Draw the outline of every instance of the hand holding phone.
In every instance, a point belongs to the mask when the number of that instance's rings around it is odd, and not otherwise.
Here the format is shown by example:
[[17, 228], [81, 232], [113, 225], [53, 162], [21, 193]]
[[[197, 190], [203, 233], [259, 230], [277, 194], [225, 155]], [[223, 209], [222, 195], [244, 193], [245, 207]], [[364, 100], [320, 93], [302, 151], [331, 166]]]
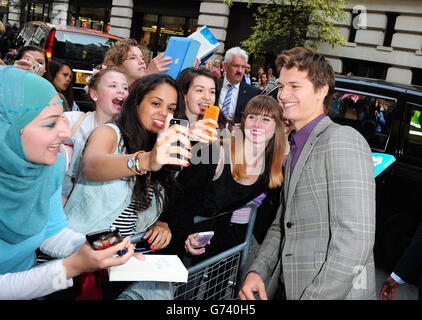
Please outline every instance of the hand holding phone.
[[102, 250], [110, 247], [115, 245], [123, 240], [118, 229], [119, 228], [111, 227], [110, 228], [90, 233], [86, 235], [86, 238], [91, 247], [95, 250]]
[[214, 235], [214, 232], [212, 231], [209, 231], [205, 232], [201, 232], [196, 235], [195, 240], [199, 242], [199, 245], [193, 246], [191, 248], [198, 249], [205, 247], [210, 241]]
[[41, 65], [41, 64], [34, 60], [27, 58], [24, 59], [31, 65], [30, 70], [35, 74], [39, 75], [39, 71], [40, 71], [42, 66]]
[[[208, 105], [205, 111], [203, 119], [212, 119], [216, 122], [218, 122], [219, 115], [220, 111], [220, 108], [216, 106], [210, 105]], [[216, 126], [212, 124], [208, 123], [206, 124], [214, 129], [216, 129]], [[206, 131], [207, 134], [211, 137], [212, 137], [212, 132], [208, 131]]]
[[[191, 127], [190, 126], [190, 124], [188, 120], [174, 118], [170, 120], [170, 126], [177, 124], [187, 128]], [[166, 165], [167, 168], [174, 171], [181, 171], [183, 167], [178, 165]], [[189, 160], [183, 157], [178, 154], [170, 154], [170, 156], [179, 158], [180, 159], [188, 161]], [[176, 143], [172, 143], [172, 146], [181, 146], [180, 142], [174, 142]], [[187, 146], [181, 145], [186, 149], [187, 149]]]

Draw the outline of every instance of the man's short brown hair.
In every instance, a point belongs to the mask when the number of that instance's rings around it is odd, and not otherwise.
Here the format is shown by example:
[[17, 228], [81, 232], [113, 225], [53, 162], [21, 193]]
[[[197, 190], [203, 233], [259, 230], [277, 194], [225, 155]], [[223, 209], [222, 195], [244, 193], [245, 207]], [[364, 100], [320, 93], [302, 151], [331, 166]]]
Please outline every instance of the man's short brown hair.
[[327, 84], [329, 88], [327, 95], [324, 100], [324, 104], [326, 108], [334, 90], [335, 80], [335, 74], [332, 67], [324, 57], [320, 54], [311, 49], [303, 47], [296, 47], [288, 50], [283, 50], [276, 60], [276, 65], [279, 73], [283, 67], [290, 69], [295, 67], [300, 71], [307, 71], [309, 80], [311, 81], [315, 91]]

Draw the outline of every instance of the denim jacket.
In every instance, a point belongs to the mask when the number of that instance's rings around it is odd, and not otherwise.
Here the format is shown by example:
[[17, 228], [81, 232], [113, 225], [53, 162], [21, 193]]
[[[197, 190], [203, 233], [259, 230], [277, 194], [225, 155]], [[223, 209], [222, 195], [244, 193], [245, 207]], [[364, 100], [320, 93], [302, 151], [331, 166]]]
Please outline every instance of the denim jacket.
[[[109, 227], [131, 202], [133, 184], [126, 178], [111, 181], [99, 182], [89, 181], [85, 179], [80, 175], [76, 184], [68, 200], [64, 209], [68, 220], [68, 227], [80, 233], [88, 233], [104, 229]], [[138, 214], [136, 232], [143, 232], [157, 220], [161, 212], [161, 208], [157, 208], [156, 198], [154, 194], [149, 207]], [[124, 148], [120, 139], [120, 132], [117, 126], [113, 124], [106, 124], [116, 131], [119, 143], [114, 154], [124, 154]]]

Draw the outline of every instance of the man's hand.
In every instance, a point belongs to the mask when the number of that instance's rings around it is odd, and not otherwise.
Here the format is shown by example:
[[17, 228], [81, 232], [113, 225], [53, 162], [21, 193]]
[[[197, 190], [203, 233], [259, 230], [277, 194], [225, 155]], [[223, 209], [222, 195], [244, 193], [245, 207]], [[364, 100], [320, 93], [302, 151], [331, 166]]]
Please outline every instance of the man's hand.
[[261, 300], [268, 300], [265, 289], [265, 285], [262, 279], [258, 274], [254, 272], [250, 272], [247, 276], [245, 280], [242, 288], [239, 293], [239, 296], [241, 300], [256, 300], [254, 296], [255, 291], [256, 293], [257, 291]]
[[381, 288], [380, 296], [380, 300], [394, 300], [396, 290], [400, 287], [400, 284], [393, 279], [392, 277], [388, 277], [384, 282]]

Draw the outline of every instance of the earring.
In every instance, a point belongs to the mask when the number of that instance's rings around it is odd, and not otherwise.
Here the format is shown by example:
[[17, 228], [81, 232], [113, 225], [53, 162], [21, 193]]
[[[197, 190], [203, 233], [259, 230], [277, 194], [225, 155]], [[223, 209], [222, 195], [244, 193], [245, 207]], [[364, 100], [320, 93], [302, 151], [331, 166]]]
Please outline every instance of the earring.
[[97, 97], [94, 97], [93, 100], [96, 101], [97, 101]]

